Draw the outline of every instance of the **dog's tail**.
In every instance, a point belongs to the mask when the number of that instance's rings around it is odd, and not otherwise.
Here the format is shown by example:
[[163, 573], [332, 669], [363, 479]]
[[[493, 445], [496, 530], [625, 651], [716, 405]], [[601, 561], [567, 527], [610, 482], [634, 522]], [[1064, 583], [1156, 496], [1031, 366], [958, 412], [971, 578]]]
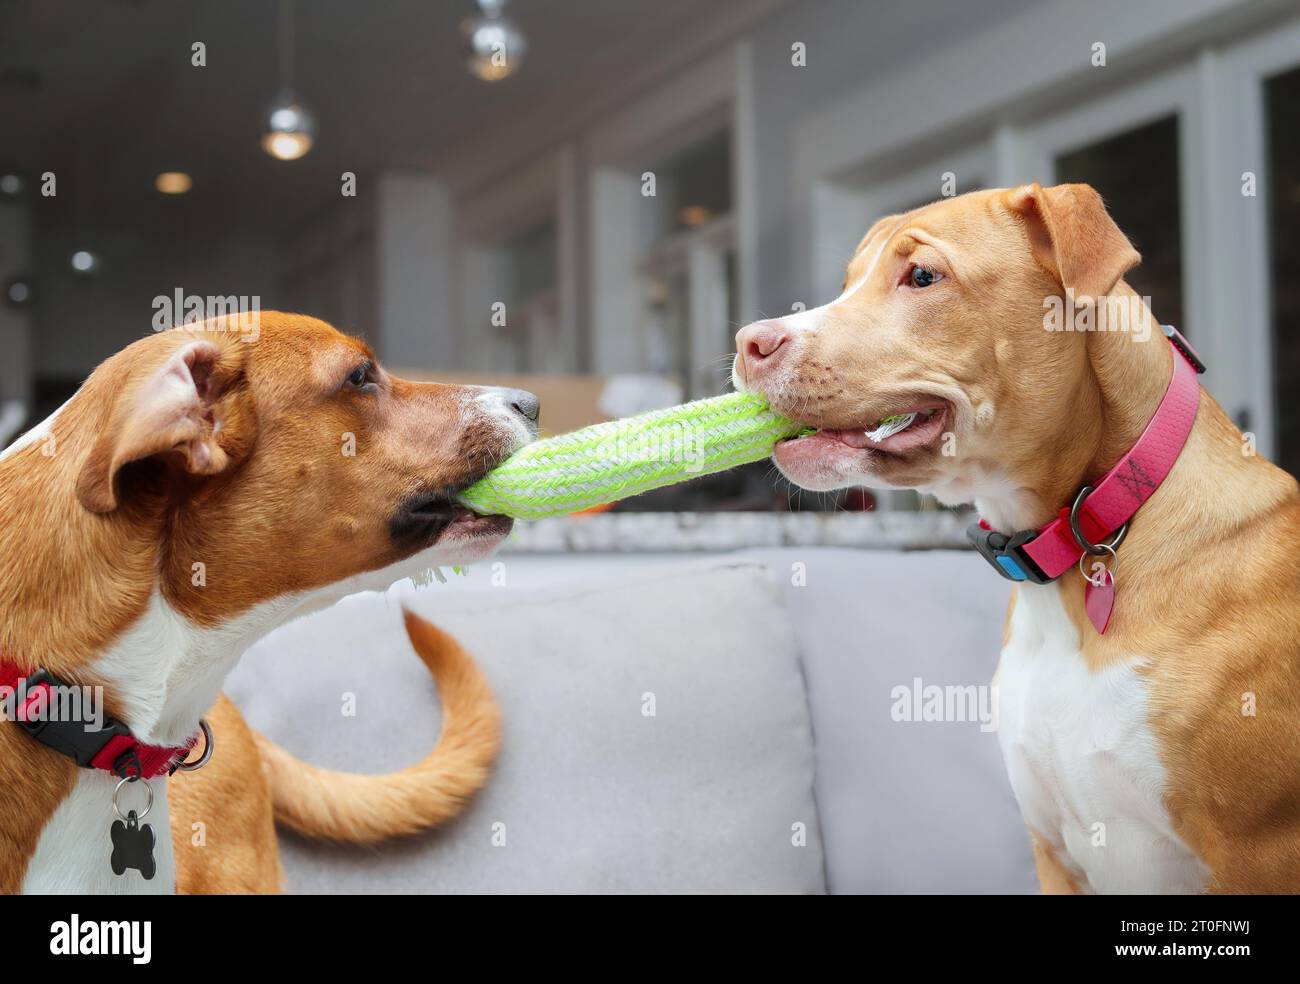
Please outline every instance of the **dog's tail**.
[[270, 784], [276, 821], [301, 834], [343, 842], [366, 843], [421, 831], [455, 816], [473, 794], [485, 784], [500, 743], [500, 713], [486, 681], [468, 653], [453, 638], [409, 611], [403, 610], [407, 633], [416, 651], [435, 678], [441, 697], [443, 713], [441, 734], [433, 750], [416, 765], [385, 775], [364, 775], [319, 769], [298, 759], [260, 734], [254, 734]]

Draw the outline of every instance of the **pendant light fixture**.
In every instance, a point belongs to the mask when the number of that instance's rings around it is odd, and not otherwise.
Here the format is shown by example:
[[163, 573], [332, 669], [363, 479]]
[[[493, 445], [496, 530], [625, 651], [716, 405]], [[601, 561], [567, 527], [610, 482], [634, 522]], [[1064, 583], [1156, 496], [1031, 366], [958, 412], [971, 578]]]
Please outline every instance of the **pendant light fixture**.
[[280, 90], [275, 103], [269, 112], [261, 143], [267, 153], [280, 160], [294, 160], [303, 156], [311, 149], [315, 134], [315, 122], [311, 115], [297, 99], [293, 90], [293, 37], [292, 0], [280, 0], [278, 33]]
[[517, 70], [527, 49], [526, 39], [515, 23], [503, 14], [507, 0], [478, 0], [480, 16], [465, 19], [461, 26], [468, 45], [467, 66], [471, 72], [483, 81], [494, 82], [503, 79]]

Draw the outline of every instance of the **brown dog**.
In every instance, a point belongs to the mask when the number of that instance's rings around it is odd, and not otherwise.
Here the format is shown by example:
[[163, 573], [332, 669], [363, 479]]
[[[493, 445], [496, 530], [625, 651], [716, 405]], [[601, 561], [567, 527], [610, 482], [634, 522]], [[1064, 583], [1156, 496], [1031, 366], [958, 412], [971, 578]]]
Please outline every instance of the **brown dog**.
[[[1032, 834], [1044, 891], [1221, 892], [1300, 891], [1300, 498], [1295, 480], [1257, 455], [1211, 397], [1201, 391], [1191, 430], [1169, 474], [1136, 513], [1119, 551], [1113, 618], [1103, 636], [1084, 612], [1084, 577], [1075, 569], [1049, 584], [1024, 583], [1012, 596], [998, 677], [999, 733], [1012, 785]], [[995, 531], [1037, 530], [1135, 445], [1171, 382], [1171, 349], [1147, 307], [1121, 278], [1140, 258], [1089, 186], [1030, 187], [978, 192], [883, 219], [867, 233], [849, 264], [843, 295], [821, 308], [745, 327], [737, 336], [736, 385], [766, 394], [777, 411], [821, 430], [778, 446], [773, 458], [789, 480], [812, 490], [861, 485], [928, 490], [945, 503], [974, 503]], [[907, 429], [885, 437], [875, 428], [883, 417], [915, 413]], [[1044, 330], [1063, 313], [1075, 330]]]
[[[218, 691], [241, 652], [273, 627], [354, 591], [386, 587], [402, 576], [436, 565], [467, 563], [491, 553], [511, 528], [508, 518], [479, 516], [456, 504], [456, 493], [535, 434], [536, 400], [522, 392], [410, 383], [385, 373], [367, 346], [312, 318], [264, 312], [249, 321], [222, 320], [145, 337], [105, 362], [54, 416], [6, 450], [0, 463], [0, 610], [5, 618], [0, 657], [25, 674], [42, 667], [59, 680], [102, 689], [105, 708], [141, 746], [184, 746], [207, 713], [220, 747], [204, 770], [150, 782], [155, 800], [149, 821], [165, 834], [171, 812], [177, 852], [163, 835], [155, 853], [156, 875], [146, 881], [141, 869], [115, 874], [120, 860], [109, 835], [118, 772], [78, 768], [74, 759], [27, 735], [14, 721], [0, 722], [0, 782], [9, 793], [0, 807], [0, 892], [275, 891], [280, 877], [272, 816], [307, 834], [360, 842], [411, 832], [450, 816], [484, 782], [498, 743], [498, 714], [484, 680], [455, 642], [408, 614], [408, 634], [439, 683], [445, 711], [442, 739], [425, 761], [389, 777], [344, 776], [312, 769], [253, 733]], [[144, 792], [133, 782], [122, 793], [131, 809], [144, 809]], [[193, 846], [190, 826], [199, 820], [210, 833], [204, 847]]]

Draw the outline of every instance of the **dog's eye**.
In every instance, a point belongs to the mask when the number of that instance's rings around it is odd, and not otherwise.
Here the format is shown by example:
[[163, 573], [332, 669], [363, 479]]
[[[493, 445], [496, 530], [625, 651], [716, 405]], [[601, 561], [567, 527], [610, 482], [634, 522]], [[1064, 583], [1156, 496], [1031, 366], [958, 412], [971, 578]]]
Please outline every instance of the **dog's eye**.
[[942, 275], [921, 266], [913, 266], [910, 271], [907, 278], [907, 283], [914, 288], [924, 288], [932, 285], [942, 279]]
[[346, 386], [357, 389], [364, 387], [367, 383], [371, 381], [372, 365], [370, 362], [364, 362], [356, 367], [348, 377], [345, 382]]

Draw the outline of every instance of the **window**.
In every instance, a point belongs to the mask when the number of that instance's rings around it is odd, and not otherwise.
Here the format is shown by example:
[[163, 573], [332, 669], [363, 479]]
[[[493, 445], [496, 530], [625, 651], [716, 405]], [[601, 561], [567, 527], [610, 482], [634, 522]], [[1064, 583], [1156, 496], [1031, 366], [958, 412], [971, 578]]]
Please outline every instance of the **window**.
[[1158, 320], [1184, 329], [1179, 168], [1179, 117], [1170, 116], [1057, 156], [1055, 164], [1058, 182], [1091, 184], [1102, 196], [1113, 218], [1142, 255], [1142, 263], [1125, 277], [1139, 295], [1150, 298], [1150, 305]]
[[548, 353], [557, 351], [558, 302], [557, 295], [557, 246], [555, 221], [549, 219], [513, 237], [504, 245], [506, 290], [508, 318], [501, 330], [501, 343], [510, 354], [508, 369], [518, 372], [535, 372], [550, 369]]
[[685, 271], [675, 264], [672, 269], [645, 277], [645, 288], [642, 349], [644, 370], [652, 373], [670, 375], [683, 380], [690, 372], [685, 360], [689, 339], [688, 282]]
[[732, 216], [730, 131], [723, 129], [711, 134], [655, 169], [655, 195], [638, 231], [643, 250], [638, 266], [642, 283], [639, 359], [641, 370], [674, 376], [682, 384], [685, 395], [695, 397], [716, 395], [722, 387], [722, 376], [715, 371], [719, 359], [730, 350], [736, 325], [729, 318], [736, 309], [734, 266], [735, 238]]
[[730, 131], [720, 130], [657, 169], [657, 201], [660, 207], [657, 228], [659, 238], [700, 228], [731, 212], [731, 164]]

